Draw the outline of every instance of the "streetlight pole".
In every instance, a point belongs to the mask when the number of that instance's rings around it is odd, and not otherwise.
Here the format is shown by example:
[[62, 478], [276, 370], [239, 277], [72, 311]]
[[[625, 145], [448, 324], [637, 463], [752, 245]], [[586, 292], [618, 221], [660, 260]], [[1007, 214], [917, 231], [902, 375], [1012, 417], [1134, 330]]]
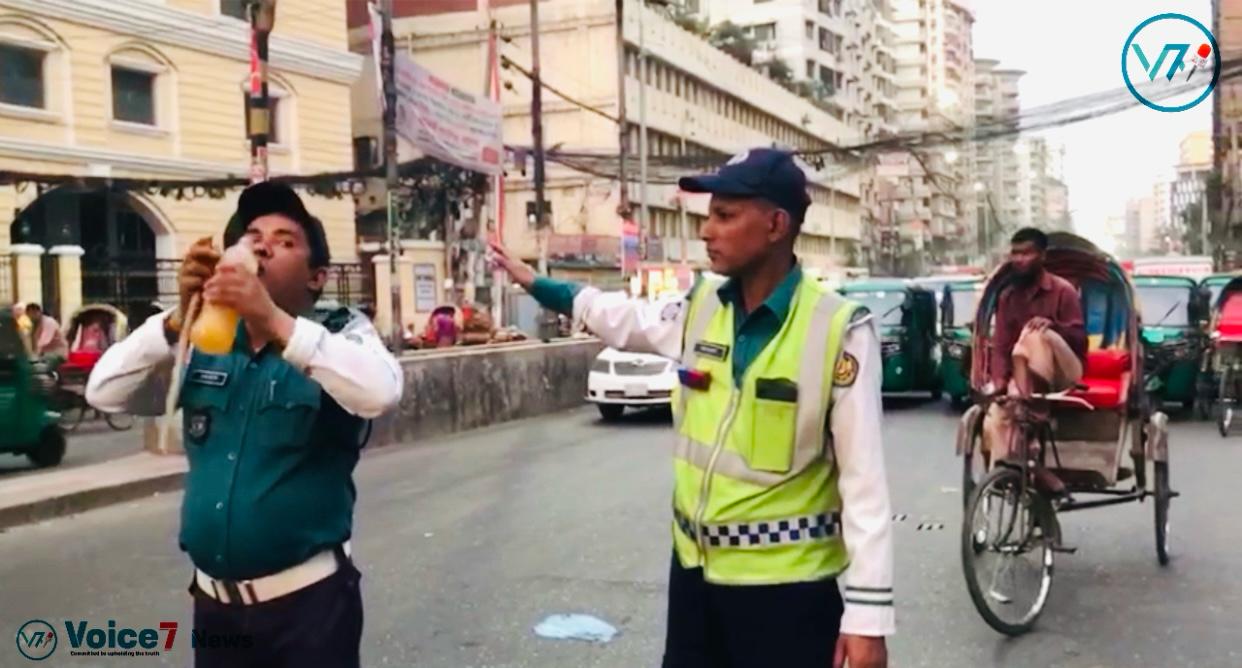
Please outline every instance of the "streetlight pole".
[[638, 25], [638, 49], [640, 128], [639, 137], [640, 171], [640, 212], [638, 236], [639, 236], [640, 259], [645, 259], [645, 240], [650, 227], [647, 190], [648, 180], [648, 137], [646, 91], [646, 62], [644, 16], [646, 12], [645, 0], [639, 0], [637, 11]]
[[[617, 91], [617, 101], [619, 164], [619, 202], [617, 212], [622, 221], [628, 220], [632, 212], [629, 198], [627, 168], [627, 156], [629, 148], [629, 134], [626, 98], [627, 84], [626, 73], [627, 56], [624, 34], [624, 8], [626, 0], [615, 0], [617, 65], [618, 86]], [[625, 268], [624, 248], [622, 248], [622, 267]], [[638, 73], [641, 81], [642, 72]]]
[[381, 60], [380, 65], [383, 84], [384, 104], [383, 125], [389, 267], [391, 310], [390, 336], [393, 352], [400, 353], [403, 341], [402, 330], [400, 288], [397, 257], [400, 251], [398, 229], [396, 217], [395, 195], [399, 185], [396, 121], [397, 88], [395, 78], [395, 39], [393, 33], [393, 0], [381, 0]]
[[539, 35], [540, 31], [539, 16], [539, 0], [530, 0], [530, 17], [532, 64], [531, 84], [532, 88], [532, 136], [534, 152], [534, 176], [536, 228], [539, 248], [539, 257], [538, 268], [541, 275], [547, 275], [547, 258], [545, 180], [545, 159], [543, 138], [542, 107], [542, 82], [541, 77]]

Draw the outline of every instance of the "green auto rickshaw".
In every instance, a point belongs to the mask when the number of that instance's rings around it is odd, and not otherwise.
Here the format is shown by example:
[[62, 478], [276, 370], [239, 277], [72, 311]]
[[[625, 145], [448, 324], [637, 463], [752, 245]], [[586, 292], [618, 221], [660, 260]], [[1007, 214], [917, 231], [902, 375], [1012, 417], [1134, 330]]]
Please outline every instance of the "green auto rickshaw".
[[65, 437], [57, 424], [58, 414], [49, 410], [47, 390], [50, 382], [41, 382], [24, 344], [11, 308], [2, 308], [0, 312], [0, 453], [24, 455], [37, 467], [51, 467], [60, 464], [66, 449]]
[[938, 368], [940, 357], [936, 344], [937, 320], [936, 297], [931, 291], [900, 278], [872, 278], [845, 285], [838, 291], [844, 296], [865, 306], [874, 317], [880, 338], [883, 363], [883, 378], [882, 391], [886, 393], [928, 392], [934, 400], [941, 397], [941, 381]]
[[963, 407], [971, 400], [970, 374], [972, 359], [972, 326], [984, 286], [983, 279], [968, 279], [945, 283], [940, 301], [940, 367], [941, 385], [955, 407]]
[[1205, 277], [1199, 282], [1199, 286], [1208, 292], [1208, 301], [1209, 305], [1214, 304], [1224, 288], [1231, 280], [1241, 275], [1237, 273], [1218, 273]]
[[1207, 291], [1201, 289], [1193, 279], [1176, 276], [1149, 276], [1140, 275], [1132, 277], [1140, 312], [1144, 359], [1144, 376], [1149, 378], [1146, 390], [1152, 398], [1159, 401], [1180, 403], [1187, 408], [1192, 408], [1199, 391], [1200, 363], [1204, 346], [1204, 337], [1201, 321], [1207, 317]]

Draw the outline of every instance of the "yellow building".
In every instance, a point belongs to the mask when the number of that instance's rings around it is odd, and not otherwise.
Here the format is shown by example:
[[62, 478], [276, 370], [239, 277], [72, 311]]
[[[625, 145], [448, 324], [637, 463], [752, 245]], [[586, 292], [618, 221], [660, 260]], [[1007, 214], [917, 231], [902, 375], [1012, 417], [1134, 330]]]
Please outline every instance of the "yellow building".
[[[249, 161], [245, 101], [250, 39], [240, 0], [0, 0], [0, 171], [92, 177], [193, 180], [247, 176]], [[64, 318], [83, 302], [110, 301], [141, 318], [155, 298], [170, 296], [173, 263], [196, 238], [221, 234], [239, 191], [209, 192], [204, 189], [129, 191], [97, 184], [41, 186], [30, 180], [0, 180], [0, 214], [11, 223], [0, 228], [0, 253], [9, 256], [14, 281], [0, 280], [0, 300], [41, 301]], [[273, 175], [346, 171], [352, 168], [350, 87], [361, 71], [361, 57], [348, 52], [345, 5], [339, 0], [279, 0], [270, 52], [274, 123], [271, 169]], [[310, 211], [323, 219], [335, 263], [356, 260], [353, 200], [308, 197]]]

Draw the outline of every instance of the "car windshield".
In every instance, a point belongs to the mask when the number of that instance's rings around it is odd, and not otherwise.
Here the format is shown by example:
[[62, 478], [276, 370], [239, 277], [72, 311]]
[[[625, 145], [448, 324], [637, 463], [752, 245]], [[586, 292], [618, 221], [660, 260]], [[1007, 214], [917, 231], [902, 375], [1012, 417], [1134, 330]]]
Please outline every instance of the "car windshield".
[[905, 292], [898, 290], [892, 291], [850, 291], [846, 296], [851, 300], [861, 303], [876, 317], [878, 324], [888, 326], [902, 325], [902, 310], [900, 306], [905, 302]]
[[1191, 296], [1191, 291], [1184, 287], [1168, 286], [1151, 286], [1137, 288], [1141, 311], [1142, 321], [1145, 326], [1171, 326], [1180, 327], [1189, 325], [1188, 301]]
[[963, 327], [973, 322], [981, 293], [979, 289], [955, 289], [950, 292], [953, 305], [953, 318], [952, 327]]

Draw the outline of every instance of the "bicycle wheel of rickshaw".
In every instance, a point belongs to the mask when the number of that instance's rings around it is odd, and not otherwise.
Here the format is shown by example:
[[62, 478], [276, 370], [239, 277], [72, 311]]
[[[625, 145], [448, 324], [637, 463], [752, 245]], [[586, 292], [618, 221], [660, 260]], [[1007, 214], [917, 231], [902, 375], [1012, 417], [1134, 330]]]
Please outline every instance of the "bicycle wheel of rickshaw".
[[59, 413], [58, 424], [65, 432], [73, 432], [78, 428], [84, 419], [87, 408], [84, 399], [75, 393], [64, 390], [56, 392], [55, 409]]
[[986, 473], [986, 465], [982, 448], [982, 420], [980, 420], [970, 444], [970, 452], [963, 454], [962, 498], [964, 508], [968, 508], [972, 492]]
[[1154, 504], [1156, 548], [1159, 565], [1165, 566], [1169, 563], [1171, 551], [1170, 538], [1170, 527], [1168, 512], [1172, 494], [1169, 479], [1169, 470], [1167, 462], [1154, 462]]
[[1017, 636], [1030, 631], [1044, 608], [1051, 588], [1053, 571], [1053, 542], [1056, 536], [1055, 521], [1051, 507], [1023, 478], [1020, 470], [1007, 466], [998, 466], [981, 481], [972, 494], [963, 519], [961, 550], [963, 570], [972, 602], [987, 624], [1002, 634]]
[[126, 413], [104, 413], [104, 417], [105, 421], [111, 429], [118, 431], [125, 431], [131, 429], [134, 424], [133, 416]]
[[1217, 417], [1218, 431], [1222, 437], [1227, 437], [1233, 421], [1235, 396], [1233, 391], [1234, 375], [1232, 369], [1227, 367], [1221, 373], [1217, 398], [1219, 406]]

